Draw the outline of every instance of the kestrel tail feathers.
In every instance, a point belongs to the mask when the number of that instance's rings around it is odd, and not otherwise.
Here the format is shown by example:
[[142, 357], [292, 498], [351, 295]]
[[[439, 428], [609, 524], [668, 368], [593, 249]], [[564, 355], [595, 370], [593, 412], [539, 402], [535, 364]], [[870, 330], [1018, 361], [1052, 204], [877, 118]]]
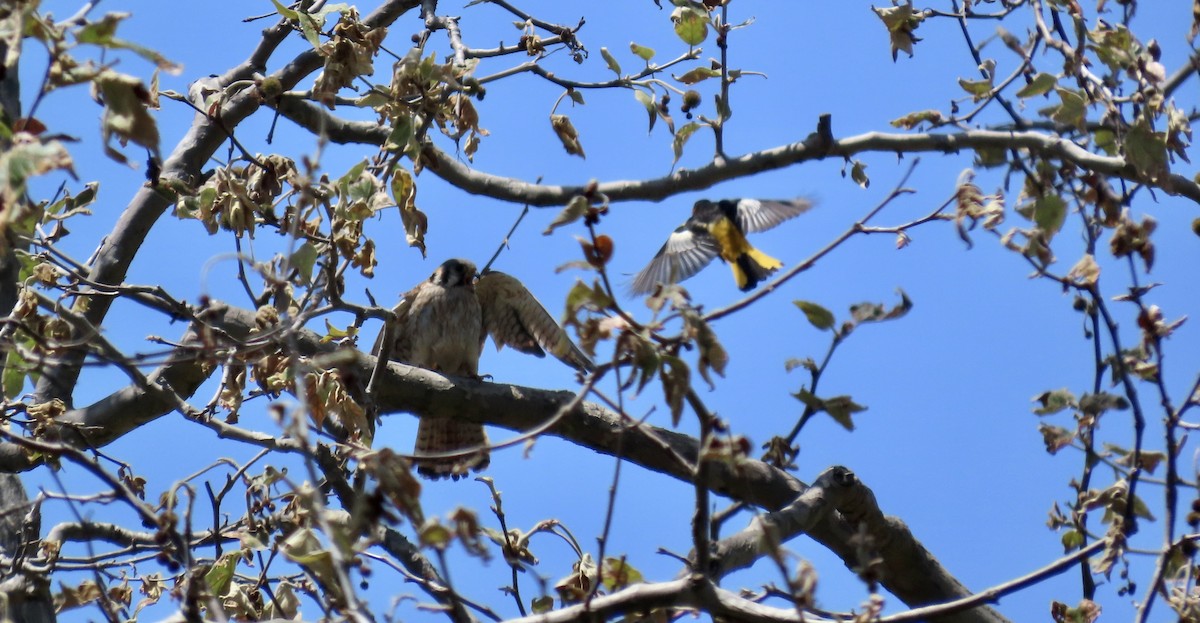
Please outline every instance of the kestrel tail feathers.
[[[466, 476], [470, 470], [478, 471], [487, 467], [491, 460], [487, 448], [488, 441], [484, 428], [481, 424], [445, 418], [421, 418], [418, 425], [414, 462], [420, 475], [433, 479], [449, 477], [455, 480]], [[454, 453], [449, 456], [422, 458], [422, 455], [443, 455]]]

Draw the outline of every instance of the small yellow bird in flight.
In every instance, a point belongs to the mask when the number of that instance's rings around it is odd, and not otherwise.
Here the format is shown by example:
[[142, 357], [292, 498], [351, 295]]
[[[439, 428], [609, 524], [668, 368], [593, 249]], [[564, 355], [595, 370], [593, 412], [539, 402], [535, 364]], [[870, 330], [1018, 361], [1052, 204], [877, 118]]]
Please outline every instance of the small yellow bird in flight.
[[717, 201], [701, 200], [695, 203], [692, 214], [687, 221], [675, 230], [649, 264], [635, 276], [630, 286], [631, 295], [651, 294], [659, 284], [677, 283], [693, 276], [717, 257], [730, 264], [736, 284], [741, 291], [749, 291], [783, 265], [780, 261], [754, 248], [744, 234], [767, 230], [810, 209], [813, 203], [804, 199], [782, 200], [725, 199]]

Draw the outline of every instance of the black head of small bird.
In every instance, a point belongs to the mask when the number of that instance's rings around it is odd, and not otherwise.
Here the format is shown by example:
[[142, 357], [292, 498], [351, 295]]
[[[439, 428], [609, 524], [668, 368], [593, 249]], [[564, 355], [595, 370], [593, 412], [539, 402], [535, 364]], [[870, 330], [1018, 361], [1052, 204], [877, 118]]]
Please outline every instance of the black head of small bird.
[[737, 212], [738, 200], [723, 199], [716, 202], [704, 199], [700, 199], [694, 204], [692, 213], [687, 222], [710, 223], [722, 218], [727, 218], [741, 229], [737, 222]]
[[806, 199], [784, 200], [725, 199], [717, 201], [700, 200], [695, 203], [690, 218], [674, 231], [653, 259], [634, 279], [629, 289], [632, 295], [650, 294], [661, 283], [676, 283], [693, 276], [717, 257], [730, 264], [736, 284], [743, 291], [750, 290], [782, 266], [782, 262], [754, 248], [746, 238], [746, 234], [769, 229], [808, 210], [812, 204]]

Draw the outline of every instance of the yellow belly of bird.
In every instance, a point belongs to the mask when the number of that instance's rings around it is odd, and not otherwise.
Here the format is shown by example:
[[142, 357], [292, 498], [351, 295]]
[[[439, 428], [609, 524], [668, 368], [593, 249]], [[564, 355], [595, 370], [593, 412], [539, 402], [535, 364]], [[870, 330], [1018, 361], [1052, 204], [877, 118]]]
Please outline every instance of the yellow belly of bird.
[[752, 246], [741, 231], [728, 219], [722, 218], [711, 225], [709, 229], [711, 233], [717, 241], [721, 251], [721, 257], [730, 264], [736, 284], [741, 289], [745, 289], [749, 279], [745, 271], [739, 264], [738, 259], [744, 255], [767, 272], [773, 271], [782, 267], [782, 262], [777, 259], [762, 252]]
[[741, 255], [753, 249], [745, 237], [729, 219], [722, 218], [710, 225], [710, 232], [719, 244], [721, 257], [726, 261], [732, 263]]

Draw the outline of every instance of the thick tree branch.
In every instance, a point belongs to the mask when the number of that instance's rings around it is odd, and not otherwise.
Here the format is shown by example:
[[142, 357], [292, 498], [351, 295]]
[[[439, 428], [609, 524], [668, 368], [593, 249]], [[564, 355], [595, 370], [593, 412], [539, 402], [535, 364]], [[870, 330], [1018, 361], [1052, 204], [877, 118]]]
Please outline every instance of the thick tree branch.
[[[832, 156], [847, 158], [864, 153], [913, 154], [925, 152], [955, 153], [979, 150], [1027, 150], [1040, 156], [1057, 159], [1103, 174], [1159, 188], [1168, 194], [1184, 196], [1200, 204], [1200, 184], [1183, 175], [1171, 174], [1158, 181], [1145, 180], [1122, 158], [1099, 155], [1055, 134], [1036, 131], [971, 130], [957, 133], [889, 133], [873, 132], [827, 141], [816, 132], [804, 140], [707, 164], [695, 169], [681, 169], [660, 178], [602, 182], [595, 189], [614, 201], [644, 200], [661, 202], [682, 192], [707, 189], [721, 182]], [[449, 183], [468, 192], [507, 201], [545, 207], [565, 205], [572, 197], [585, 191], [585, 185], [560, 185], [536, 184], [475, 170], [428, 142], [422, 154], [426, 168]], [[391, 130], [376, 123], [341, 120], [313, 104], [294, 98], [286, 98], [279, 106], [280, 113], [312, 132], [322, 132], [336, 143], [359, 143], [383, 145]]]
[[837, 508], [852, 486], [862, 486], [850, 471], [842, 466], [828, 469], [809, 487], [789, 505], [779, 510], [754, 517], [746, 528], [737, 533], [712, 544], [713, 553], [711, 574], [715, 578], [721, 578], [735, 571], [748, 567], [765, 555], [769, 554], [776, 545], [813, 529]]

